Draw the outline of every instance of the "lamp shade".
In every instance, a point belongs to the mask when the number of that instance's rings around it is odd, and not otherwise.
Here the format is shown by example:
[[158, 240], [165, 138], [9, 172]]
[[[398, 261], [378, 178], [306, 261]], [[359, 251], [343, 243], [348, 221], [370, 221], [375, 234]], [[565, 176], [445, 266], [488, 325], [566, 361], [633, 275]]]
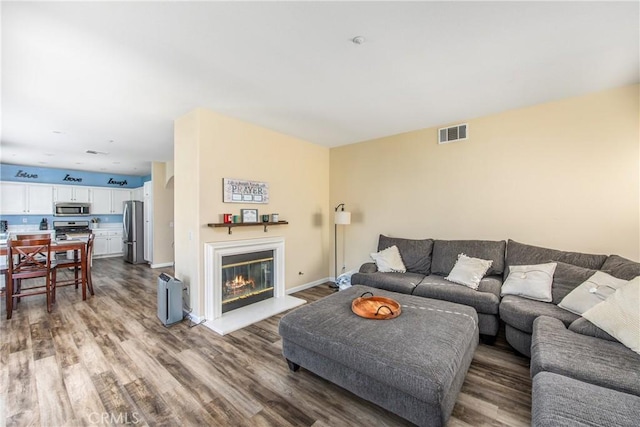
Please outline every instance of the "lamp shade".
[[347, 225], [351, 223], [351, 213], [346, 211], [336, 211], [335, 214], [334, 220], [335, 224], [340, 225]]

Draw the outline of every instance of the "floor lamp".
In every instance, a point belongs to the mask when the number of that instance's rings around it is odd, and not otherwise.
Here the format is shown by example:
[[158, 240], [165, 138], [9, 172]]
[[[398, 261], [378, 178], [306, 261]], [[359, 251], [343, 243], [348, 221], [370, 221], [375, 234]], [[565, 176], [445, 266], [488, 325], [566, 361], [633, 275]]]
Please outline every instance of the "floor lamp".
[[334, 278], [335, 282], [334, 282], [337, 289], [337, 279], [338, 275], [337, 260], [337, 231], [338, 225], [349, 225], [351, 222], [351, 213], [347, 211], [344, 211], [344, 203], [340, 203], [335, 209], [334, 222], [334, 262], [335, 274]]

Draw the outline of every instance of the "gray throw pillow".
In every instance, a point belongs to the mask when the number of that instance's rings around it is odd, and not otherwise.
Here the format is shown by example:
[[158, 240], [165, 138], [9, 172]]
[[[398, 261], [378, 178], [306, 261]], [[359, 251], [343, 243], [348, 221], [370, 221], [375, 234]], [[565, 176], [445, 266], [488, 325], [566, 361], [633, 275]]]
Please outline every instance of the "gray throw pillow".
[[378, 252], [393, 246], [397, 246], [401, 257], [407, 272], [416, 273], [426, 275], [430, 274], [432, 249], [433, 247], [433, 239], [416, 240], [412, 239], [396, 238], [379, 235]]

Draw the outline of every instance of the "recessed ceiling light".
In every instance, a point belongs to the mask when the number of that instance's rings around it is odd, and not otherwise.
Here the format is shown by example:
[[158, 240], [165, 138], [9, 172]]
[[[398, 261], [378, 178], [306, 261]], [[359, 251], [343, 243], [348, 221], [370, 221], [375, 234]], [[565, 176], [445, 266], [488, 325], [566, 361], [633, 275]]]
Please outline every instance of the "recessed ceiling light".
[[364, 43], [365, 42], [365, 38], [361, 36], [355, 36], [351, 41], [355, 44], [360, 45]]

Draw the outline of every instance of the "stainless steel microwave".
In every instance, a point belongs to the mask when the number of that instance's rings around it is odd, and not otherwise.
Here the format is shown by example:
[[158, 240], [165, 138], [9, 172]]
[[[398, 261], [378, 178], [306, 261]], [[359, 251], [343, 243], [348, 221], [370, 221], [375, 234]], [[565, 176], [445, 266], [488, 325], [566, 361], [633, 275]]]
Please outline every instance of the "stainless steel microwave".
[[64, 203], [56, 203], [54, 207], [54, 216], [86, 216], [90, 215], [90, 203], [70, 203], [66, 202]]

